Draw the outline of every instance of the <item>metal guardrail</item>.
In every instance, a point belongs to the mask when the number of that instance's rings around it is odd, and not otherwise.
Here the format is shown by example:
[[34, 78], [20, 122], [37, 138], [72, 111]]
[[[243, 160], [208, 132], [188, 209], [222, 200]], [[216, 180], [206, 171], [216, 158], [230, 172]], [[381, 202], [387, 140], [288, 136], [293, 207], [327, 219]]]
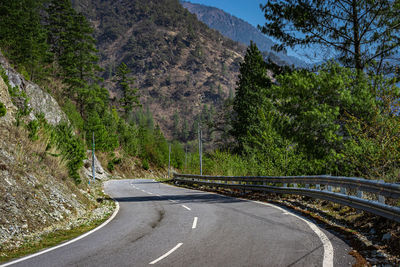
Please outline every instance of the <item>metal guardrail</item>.
[[[385, 183], [381, 181], [350, 177], [337, 177], [325, 175], [313, 176], [279, 176], [275, 177], [265, 176], [248, 176], [244, 177], [236, 176], [214, 176], [183, 174], [174, 173], [174, 180], [180, 182], [187, 184], [194, 184], [233, 189], [257, 191], [286, 194], [294, 194], [312, 197], [330, 201], [372, 213], [395, 221], [400, 223], [400, 207], [389, 205], [385, 203], [387, 197], [394, 199], [400, 199], [400, 184]], [[376, 195], [375, 199], [366, 199], [364, 192]], [[349, 195], [350, 191], [357, 196]], [[325, 186], [322, 189], [321, 185]]]

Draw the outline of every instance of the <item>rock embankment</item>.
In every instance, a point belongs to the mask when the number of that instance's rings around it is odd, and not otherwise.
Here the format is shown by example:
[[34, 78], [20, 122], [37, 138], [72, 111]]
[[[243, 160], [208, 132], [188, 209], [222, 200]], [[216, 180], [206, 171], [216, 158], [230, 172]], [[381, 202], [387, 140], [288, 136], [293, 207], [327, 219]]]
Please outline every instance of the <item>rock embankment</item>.
[[[17, 87], [19, 91], [25, 92], [27, 97], [29, 101], [28, 105], [31, 111], [28, 117], [31, 120], [35, 119], [37, 114], [43, 114], [49, 124], [56, 125], [63, 121], [68, 121], [67, 117], [55, 99], [36, 84], [26, 80], [23, 76], [14, 70], [10, 65], [5, 57], [0, 53], [0, 65], [5, 71], [8, 77], [10, 85], [13, 87]], [[0, 99], [3, 98], [3, 88], [1, 88], [1, 92]], [[5, 100], [7, 97], [5, 94], [4, 96]], [[8, 98], [10, 102], [10, 98], [8, 97]], [[2, 87], [4, 85], [0, 85]]]
[[[89, 191], [85, 182], [78, 186], [68, 176], [68, 171], [65, 161], [55, 155], [59, 152], [45, 150], [48, 142], [45, 137], [32, 141], [28, 136], [28, 132], [24, 126], [16, 126], [16, 118], [20, 103], [11, 97], [7, 85], [0, 76], [0, 100], [6, 107], [7, 111], [6, 115], [0, 118], [0, 257], [6, 257], [9, 251], [18, 247], [25, 241], [35, 239], [44, 233], [48, 233], [61, 228], [63, 229], [103, 218], [105, 214], [110, 213], [110, 207], [98, 204], [93, 190]], [[44, 117], [50, 124], [55, 125], [63, 121], [67, 121], [67, 117], [53, 97], [35, 84], [25, 79], [10, 66], [5, 58], [0, 54], [0, 63], [8, 78], [10, 85], [20, 92], [24, 92], [29, 101], [28, 105], [31, 110], [30, 114], [26, 117], [27, 121], [35, 119], [37, 114], [43, 113]], [[107, 174], [102, 170], [103, 176], [98, 176], [104, 178]], [[98, 181], [96, 187], [102, 187]], [[84, 177], [83, 181], [88, 181]]]

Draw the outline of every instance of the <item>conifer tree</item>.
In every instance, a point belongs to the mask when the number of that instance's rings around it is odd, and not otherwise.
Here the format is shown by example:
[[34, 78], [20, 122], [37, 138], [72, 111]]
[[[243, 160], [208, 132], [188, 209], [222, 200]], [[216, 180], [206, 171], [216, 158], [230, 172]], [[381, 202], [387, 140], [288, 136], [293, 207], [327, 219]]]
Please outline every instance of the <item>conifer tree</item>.
[[43, 5], [43, 1], [33, 0], [21, 0], [19, 1], [0, 1], [0, 46], [5, 53], [14, 63], [18, 65], [21, 72], [26, 71], [32, 80], [40, 79], [45, 70], [44, 66], [48, 59], [46, 36], [46, 32], [41, 23], [41, 17], [40, 12]]
[[120, 103], [123, 109], [124, 109], [125, 116], [127, 119], [129, 112], [130, 112], [136, 107], [140, 106], [139, 100], [138, 89], [133, 87], [133, 82], [134, 84], [135, 79], [131, 77], [128, 77], [130, 71], [125, 63], [123, 62], [118, 66], [116, 77], [117, 75], [117, 82], [122, 91], [122, 98], [120, 99]]
[[238, 152], [245, 152], [247, 149], [249, 136], [253, 135], [260, 130], [258, 115], [259, 111], [263, 109], [267, 101], [268, 87], [272, 84], [267, 74], [266, 64], [261, 53], [252, 41], [247, 50], [243, 63], [241, 63], [240, 68], [239, 80], [237, 83], [236, 93], [233, 104], [234, 115], [231, 122], [232, 126], [231, 134], [236, 139]]

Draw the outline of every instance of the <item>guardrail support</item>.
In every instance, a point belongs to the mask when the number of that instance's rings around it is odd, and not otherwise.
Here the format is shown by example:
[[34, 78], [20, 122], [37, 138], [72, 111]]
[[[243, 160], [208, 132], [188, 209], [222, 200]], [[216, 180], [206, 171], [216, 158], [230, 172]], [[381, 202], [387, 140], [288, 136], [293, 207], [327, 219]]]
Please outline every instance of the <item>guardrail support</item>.
[[[385, 204], [386, 198], [385, 200], [385, 196], [379, 194], [378, 197], [378, 201], [383, 204]], [[381, 183], [384, 183], [384, 180], [380, 180], [377, 182]]]
[[[308, 196], [323, 199], [356, 208], [358, 210], [364, 210], [400, 223], [400, 206], [385, 204], [386, 198], [400, 199], [400, 184], [391, 184], [381, 181], [350, 177], [312, 176], [307, 177], [303, 176], [295, 177], [267, 177], [263, 176], [255, 177], [223, 177], [173, 174], [176, 182], [205, 184], [212, 188], [232, 188], [232, 186], [243, 195], [252, 190], [258, 191], [262, 191], [266, 194], [272, 192], [294, 194]], [[376, 196], [374, 201], [363, 198], [364, 192], [368, 192]], [[356, 191], [356, 196], [352, 195], [347, 195], [350, 189]], [[307, 187], [314, 188], [314, 184], [317, 190], [308, 188], [297, 187], [304, 184]], [[340, 193], [335, 193], [338, 188], [340, 188]], [[259, 187], [254, 185], [265, 185]]]

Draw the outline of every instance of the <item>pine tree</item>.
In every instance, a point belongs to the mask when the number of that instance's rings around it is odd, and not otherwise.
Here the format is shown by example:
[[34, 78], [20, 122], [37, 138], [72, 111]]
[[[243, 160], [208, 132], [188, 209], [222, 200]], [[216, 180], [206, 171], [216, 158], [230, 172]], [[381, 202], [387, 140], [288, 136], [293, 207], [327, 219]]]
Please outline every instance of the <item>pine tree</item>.
[[133, 82], [134, 84], [135, 79], [131, 77], [127, 77], [130, 72], [130, 71], [125, 63], [121, 63], [118, 67], [116, 77], [117, 75], [117, 82], [122, 91], [122, 98], [120, 99], [120, 103], [122, 107], [124, 110], [125, 117], [127, 118], [128, 114], [136, 107], [137, 107], [141, 106], [139, 100], [138, 89], [133, 87]]
[[48, 42], [50, 46], [50, 50], [54, 53], [55, 59], [60, 59], [63, 52], [65, 48], [63, 43], [67, 37], [69, 26], [73, 24], [73, 20], [76, 13], [72, 6], [71, 1], [67, 0], [51, 0], [48, 5], [46, 11], [47, 15], [46, 22], [46, 27], [48, 31]]
[[400, 5], [398, 1], [390, 0], [320, 0], [316, 1], [290, 0], [281, 1], [273, 0], [261, 6], [267, 21], [261, 28], [262, 32], [278, 39], [280, 44], [275, 46], [276, 49], [281, 50], [287, 47], [302, 47], [311, 46], [313, 54], [326, 53], [326, 49], [334, 55], [332, 57], [337, 58], [346, 66], [362, 70], [372, 66], [377, 73], [385, 72], [394, 73], [394, 64], [385, 64], [390, 63], [389, 59], [399, 59], [398, 54], [400, 50], [400, 25], [399, 17]]
[[267, 74], [266, 64], [261, 53], [258, 49], [256, 45], [252, 42], [248, 48], [243, 63], [241, 63], [240, 68], [239, 80], [237, 83], [236, 94], [233, 105], [234, 116], [232, 119], [232, 129], [231, 133], [236, 140], [238, 145], [237, 150], [244, 153], [248, 144], [249, 136], [253, 135], [260, 131], [258, 118], [259, 110], [263, 109], [267, 100], [268, 87], [270, 87], [271, 82]]
[[18, 1], [0, 1], [0, 46], [13, 63], [17, 64], [21, 72], [27, 71], [32, 80], [38, 80], [45, 74], [45, 65], [48, 59], [46, 36], [46, 30], [42, 25], [40, 12], [43, 6], [43, 1], [31, 0], [22, 0]]
[[65, 27], [66, 31], [62, 34], [62, 38], [59, 42], [62, 53], [60, 54], [59, 63], [63, 70], [64, 77], [64, 82], [69, 85], [69, 91], [67, 94], [78, 102], [83, 102], [79, 105], [81, 106], [85, 103], [85, 89], [92, 83], [98, 80], [97, 73], [100, 69], [97, 64], [98, 60], [97, 52], [95, 44], [95, 39], [92, 37], [93, 29], [87, 20], [83, 15], [79, 14], [74, 11], [72, 15], [72, 23], [68, 23]]

